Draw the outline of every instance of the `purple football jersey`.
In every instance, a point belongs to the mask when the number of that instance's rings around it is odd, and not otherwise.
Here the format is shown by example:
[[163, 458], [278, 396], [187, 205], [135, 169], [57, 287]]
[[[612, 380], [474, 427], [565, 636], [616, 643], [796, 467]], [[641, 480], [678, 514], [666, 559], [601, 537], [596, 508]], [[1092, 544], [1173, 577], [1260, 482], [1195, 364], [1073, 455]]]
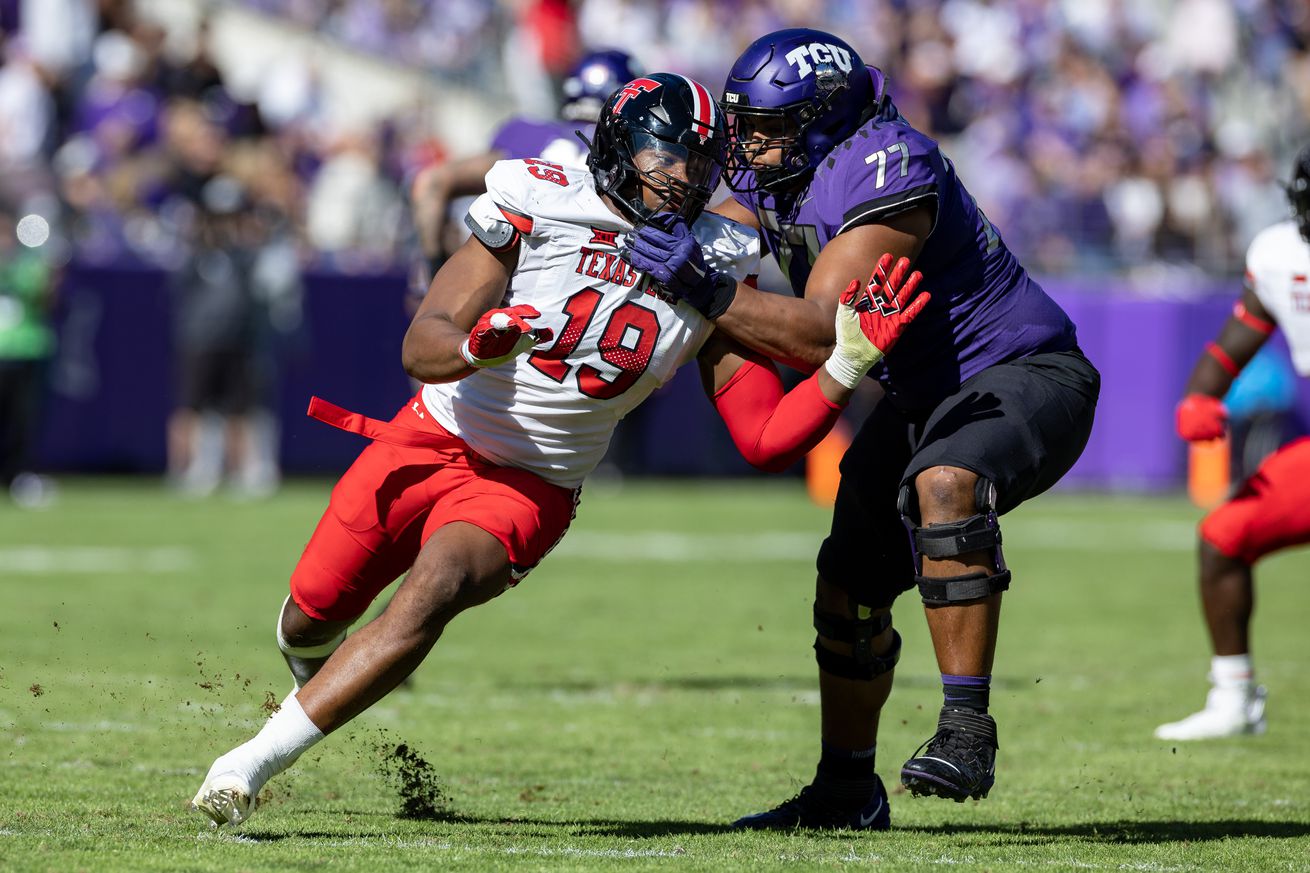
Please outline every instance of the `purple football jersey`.
[[822, 248], [837, 235], [859, 225], [877, 222], [919, 204], [929, 207], [935, 214], [934, 227], [914, 265], [924, 275], [920, 288], [931, 293], [933, 299], [874, 373], [894, 403], [905, 410], [929, 409], [968, 378], [990, 365], [1042, 352], [1069, 350], [1077, 344], [1074, 325], [1063, 311], [1024, 270], [974, 201], [935, 141], [912, 128], [889, 103], [883, 111], [839, 145], [818, 166], [811, 181], [798, 192], [737, 194], [735, 198], [758, 217], [767, 249], [773, 254], [798, 296], [803, 294], [814, 262]]
[[505, 159], [513, 160], [543, 157], [549, 161], [578, 167], [577, 156], [581, 156], [585, 161], [586, 147], [574, 132], [579, 131], [590, 138], [595, 124], [557, 120], [545, 120], [516, 117], [505, 122], [498, 130], [492, 140], [491, 149], [502, 152]]

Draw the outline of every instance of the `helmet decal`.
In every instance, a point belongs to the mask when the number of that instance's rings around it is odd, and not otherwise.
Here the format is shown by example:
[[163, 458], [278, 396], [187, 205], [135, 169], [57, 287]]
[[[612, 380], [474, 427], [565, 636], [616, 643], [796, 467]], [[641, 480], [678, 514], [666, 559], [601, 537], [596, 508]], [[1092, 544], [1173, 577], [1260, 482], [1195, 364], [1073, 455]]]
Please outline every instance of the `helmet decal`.
[[837, 45], [814, 42], [807, 45], [800, 45], [785, 54], [785, 58], [796, 70], [800, 77], [808, 76], [814, 69], [810, 62], [817, 64], [835, 64], [844, 74], [852, 71], [852, 51]]
[[703, 138], [708, 138], [712, 133], [716, 120], [717, 111], [714, 99], [703, 85], [685, 76], [681, 76], [691, 89], [693, 97], [693, 119], [695, 132]]
[[619, 89], [619, 97], [615, 102], [612, 110], [612, 114], [618, 115], [629, 100], [643, 93], [651, 93], [662, 87], [662, 83], [652, 79], [643, 77], [633, 80]]

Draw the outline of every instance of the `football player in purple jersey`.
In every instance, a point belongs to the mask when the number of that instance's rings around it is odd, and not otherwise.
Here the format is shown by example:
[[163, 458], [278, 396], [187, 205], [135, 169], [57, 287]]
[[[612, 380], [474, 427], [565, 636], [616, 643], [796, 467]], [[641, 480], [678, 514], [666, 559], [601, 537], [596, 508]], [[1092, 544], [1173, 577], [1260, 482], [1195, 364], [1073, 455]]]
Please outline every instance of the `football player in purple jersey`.
[[887, 796], [873, 766], [879, 716], [888, 697], [901, 643], [890, 614], [896, 596], [916, 586], [924, 604], [945, 692], [936, 732], [900, 769], [908, 790], [956, 799], [984, 797], [993, 785], [998, 731], [987, 707], [1002, 595], [1012, 580], [1001, 553], [1000, 516], [1056, 483], [1079, 457], [1090, 435], [1100, 376], [1078, 349], [1074, 324], [1015, 259], [935, 143], [897, 113], [886, 78], [838, 36], [799, 27], [767, 34], [746, 49], [731, 69], [721, 101], [731, 126], [727, 179], [735, 195], [717, 208], [723, 215], [755, 226], [791, 284], [796, 297], [766, 294], [678, 257], [668, 229], [649, 225], [628, 242], [628, 260], [715, 319], [720, 329], [761, 353], [812, 371], [832, 347], [833, 309], [850, 276], [872, 271], [885, 251], [914, 264], [933, 300], [873, 374], [886, 392], [845, 453], [831, 531], [819, 552], [814, 620], [821, 700], [822, 747], [816, 777], [795, 798], [735, 823], [742, 828], [887, 828]]
[[485, 191], [485, 177], [497, 160], [539, 158], [569, 166], [582, 166], [587, 158], [586, 144], [576, 135], [579, 130], [590, 138], [601, 106], [618, 87], [636, 78], [641, 71], [629, 53], [613, 49], [590, 51], [577, 63], [563, 84], [564, 97], [559, 121], [512, 117], [497, 130], [487, 151], [481, 154], [426, 167], [417, 173], [411, 186], [412, 213], [421, 249], [427, 266], [419, 296], [426, 292], [428, 283], [448, 255], [445, 238], [450, 200], [457, 197], [478, 195]]

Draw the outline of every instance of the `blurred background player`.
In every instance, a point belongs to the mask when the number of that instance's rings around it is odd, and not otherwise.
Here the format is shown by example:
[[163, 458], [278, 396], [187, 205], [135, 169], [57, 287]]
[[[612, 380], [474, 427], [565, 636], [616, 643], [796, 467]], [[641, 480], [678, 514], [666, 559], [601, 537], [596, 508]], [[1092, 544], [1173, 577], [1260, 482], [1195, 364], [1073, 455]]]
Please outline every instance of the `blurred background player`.
[[[744, 278], [755, 270], [759, 244], [746, 228], [702, 210], [717, 186], [726, 136], [721, 113], [705, 86], [675, 74], [656, 74], [629, 82], [605, 104], [590, 154], [589, 172], [533, 159], [496, 163], [467, 220], [473, 236], [440, 271], [407, 334], [402, 354], [408, 372], [425, 386], [389, 425], [335, 409], [325, 419], [375, 439], [337, 485], [328, 510], [298, 563], [278, 624], [278, 641], [298, 685], [257, 737], [216, 760], [192, 803], [217, 824], [243, 822], [265, 780], [290, 766], [303, 751], [386, 695], [423, 660], [451, 619], [516, 585], [563, 537], [575, 512], [583, 480], [600, 460], [617, 421], [694, 357], [699, 361], [705, 390], [749, 461], [767, 469], [784, 469], [827, 433], [858, 383], [929, 300], [914, 296], [919, 277], [903, 271], [870, 279], [870, 293], [855, 279], [844, 290], [835, 315], [836, 346], [816, 374], [785, 395], [776, 368], [720, 336], [691, 303], [669, 296], [619, 258], [620, 238], [646, 222], [677, 217], [696, 226], [690, 242], [728, 275]], [[347, 638], [346, 630], [379, 592], [408, 568], [408, 574], [382, 615]], [[871, 306], [873, 291], [886, 311]]]
[[300, 268], [285, 216], [260, 187], [261, 153], [230, 139], [197, 102], [177, 101], [168, 109], [166, 132], [171, 186], [180, 193], [185, 208], [178, 208], [181, 254], [170, 278], [174, 357], [178, 379], [177, 404], [168, 422], [168, 466], [171, 483], [188, 496], [208, 496], [226, 479], [236, 496], [261, 497], [271, 494], [279, 485], [278, 430], [274, 404], [277, 345], [299, 329], [301, 317]]
[[797, 28], [769, 33], [746, 48], [729, 73], [721, 102], [731, 121], [727, 181], [736, 196], [717, 207], [719, 213], [758, 228], [797, 297], [761, 293], [686, 258], [697, 254], [659, 226], [642, 227], [629, 242], [629, 260], [692, 299], [721, 330], [756, 351], [810, 371], [821, 363], [832, 343], [832, 311], [849, 275], [892, 266], [878, 257], [886, 251], [921, 270], [934, 299], [875, 373], [885, 392], [843, 458], [831, 532], [820, 551], [813, 617], [820, 679], [822, 750], [815, 780], [793, 799], [735, 823], [744, 828], [886, 828], [886, 791], [874, 768], [878, 719], [891, 687], [901, 639], [892, 626], [891, 605], [901, 592], [919, 587], [944, 686], [937, 731], [900, 770], [909, 791], [960, 800], [986, 796], [994, 781], [997, 728], [987, 708], [1001, 601], [1012, 577], [1002, 558], [999, 516], [1053, 486], [1071, 468], [1089, 439], [1100, 376], [1078, 348], [1074, 324], [1014, 258], [934, 141], [906, 123], [892, 102], [885, 78], [842, 39], [820, 30]]
[[28, 214], [20, 222], [11, 207], [0, 202], [0, 490], [9, 494], [17, 505], [32, 508], [45, 504], [52, 495], [50, 483], [30, 469], [32, 449], [37, 430], [48, 364], [54, 353], [56, 341], [50, 318], [56, 278], [44, 248], [50, 235], [48, 223], [40, 215]]
[[[1265, 732], [1265, 688], [1256, 684], [1251, 654], [1250, 623], [1254, 606], [1253, 565], [1263, 556], [1290, 546], [1310, 542], [1310, 437], [1301, 437], [1273, 453], [1241, 486], [1234, 496], [1203, 519], [1199, 532], [1199, 590], [1213, 650], [1210, 673], [1211, 686], [1204, 709], [1182, 720], [1157, 727], [1155, 737], [1167, 740], [1196, 740]], [[1215, 341], [1209, 343], [1195, 365], [1176, 413], [1178, 435], [1190, 442], [1217, 440], [1226, 434], [1229, 414], [1222, 401], [1232, 382], [1280, 325], [1291, 348], [1293, 363], [1300, 375], [1310, 375], [1310, 149], [1308, 145], [1297, 156], [1288, 193], [1295, 217], [1269, 227], [1256, 236], [1247, 252], [1245, 291]]]
[[416, 176], [411, 189], [413, 217], [427, 271], [416, 292], [420, 300], [427, 285], [458, 240], [448, 239], [451, 200], [485, 192], [485, 177], [497, 160], [538, 158], [570, 167], [585, 166], [586, 145], [577, 135], [578, 130], [590, 139], [601, 106], [619, 86], [637, 77], [639, 71], [631, 55], [619, 50], [608, 49], [589, 52], [577, 63], [563, 83], [563, 99], [557, 121], [515, 117], [505, 122], [496, 132], [486, 153], [425, 167]]

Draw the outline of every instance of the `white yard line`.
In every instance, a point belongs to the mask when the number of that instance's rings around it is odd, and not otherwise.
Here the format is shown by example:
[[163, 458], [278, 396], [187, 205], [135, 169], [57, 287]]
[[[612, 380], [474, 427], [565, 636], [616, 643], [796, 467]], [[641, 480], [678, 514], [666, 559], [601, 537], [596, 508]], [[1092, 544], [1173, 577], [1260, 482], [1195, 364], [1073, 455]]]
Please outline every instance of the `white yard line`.
[[194, 569], [198, 563], [193, 550], [183, 546], [129, 547], [108, 546], [0, 546], [0, 579], [12, 574], [61, 575], [84, 574], [164, 574], [182, 572]]
[[[752, 533], [711, 534], [652, 530], [629, 532], [602, 532], [583, 529], [570, 532], [552, 554], [552, 560], [565, 559], [659, 562], [714, 561], [768, 561], [783, 560], [812, 561], [827, 531], [765, 530]], [[1195, 547], [1195, 526], [1189, 522], [1124, 520], [1112, 521], [1036, 519], [1001, 523], [1008, 551], [1036, 551], [1103, 552], [1108, 549], [1137, 549], [1150, 551], [1191, 552]]]
[[822, 539], [822, 534], [796, 531], [762, 531], [757, 533], [697, 534], [673, 531], [607, 532], [576, 530], [569, 533], [552, 553], [551, 558], [610, 560], [633, 560], [645, 562], [680, 562], [700, 560], [736, 560], [741, 561], [810, 560]]
[[[701, 561], [769, 562], [783, 560], [812, 562], [827, 530], [763, 530], [747, 533], [695, 533], [661, 530], [606, 532], [582, 529], [570, 532], [552, 554], [552, 564], [560, 559], [673, 563]], [[1190, 552], [1195, 548], [1195, 525], [1180, 521], [1105, 520], [1036, 518], [1002, 523], [1007, 549], [1013, 551], [1102, 552], [1107, 549], [1138, 549], [1151, 551]], [[80, 575], [165, 574], [191, 571], [200, 564], [194, 550], [185, 546], [170, 545], [146, 547], [110, 546], [0, 546], [0, 580], [9, 575]]]
[[42, 730], [60, 732], [94, 734], [113, 733], [134, 733], [147, 731], [160, 726], [156, 723], [152, 724], [148, 723], [102, 720], [94, 722], [78, 722], [58, 721], [46, 722], [41, 725]]
[[[1124, 870], [1146, 873], [1175, 873], [1198, 868], [1147, 862], [1095, 863], [1065, 858], [1036, 859], [996, 858], [981, 859], [972, 855], [954, 856], [944, 853], [928, 855], [898, 851], [895, 855], [856, 852], [853, 844], [844, 851], [801, 853], [782, 853], [774, 857], [777, 861], [807, 864], [846, 862], [890, 865], [894, 868], [912, 865], [940, 867], [1015, 867], [1039, 869]], [[671, 848], [625, 848], [603, 849], [569, 846], [555, 847], [519, 845], [491, 847], [455, 843], [438, 839], [408, 839], [389, 837], [350, 837], [336, 840], [312, 840], [315, 848], [382, 848], [408, 850], [426, 850], [474, 856], [515, 856], [626, 859], [649, 858], [678, 858], [695, 861], [701, 853], [676, 845]], [[205, 831], [198, 837], [248, 844], [264, 842], [238, 833]]]

